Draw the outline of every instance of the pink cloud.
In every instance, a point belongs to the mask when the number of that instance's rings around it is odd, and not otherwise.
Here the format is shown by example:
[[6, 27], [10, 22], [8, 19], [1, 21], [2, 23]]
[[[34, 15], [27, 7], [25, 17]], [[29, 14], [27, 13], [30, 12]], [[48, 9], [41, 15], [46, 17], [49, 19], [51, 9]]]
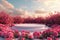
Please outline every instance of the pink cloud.
[[7, 8], [14, 8], [14, 6], [12, 4], [5, 0], [2, 0], [2, 5], [6, 7]]

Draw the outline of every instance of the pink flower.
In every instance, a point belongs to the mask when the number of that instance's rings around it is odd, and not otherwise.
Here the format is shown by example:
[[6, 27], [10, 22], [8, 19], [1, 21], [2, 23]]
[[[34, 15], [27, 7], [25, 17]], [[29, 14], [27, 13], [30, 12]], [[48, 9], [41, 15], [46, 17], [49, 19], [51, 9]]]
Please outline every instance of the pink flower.
[[52, 40], [52, 38], [51, 37], [47, 37], [47, 40]]
[[14, 35], [15, 38], [17, 38], [21, 35], [19, 31], [17, 30], [15, 30]]
[[58, 36], [58, 32], [56, 31], [55, 30], [53, 35], [55, 36]]
[[25, 40], [25, 38], [20, 39], [23, 40]]
[[34, 31], [33, 36], [39, 38], [41, 34], [39, 33], [41, 32], [35, 32]]
[[32, 39], [33, 37], [33, 35], [29, 35], [28, 38]]
[[55, 40], [60, 40], [57, 38], [55, 38]]
[[8, 33], [9, 37], [10, 38], [14, 38], [14, 34], [11, 32]]
[[23, 31], [21, 35], [24, 37], [26, 36], [26, 33], [24, 32]]

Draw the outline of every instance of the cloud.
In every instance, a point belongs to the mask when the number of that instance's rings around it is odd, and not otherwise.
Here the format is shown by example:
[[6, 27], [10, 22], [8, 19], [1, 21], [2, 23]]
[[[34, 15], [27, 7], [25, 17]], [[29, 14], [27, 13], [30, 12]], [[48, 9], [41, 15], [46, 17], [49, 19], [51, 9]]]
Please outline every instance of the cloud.
[[35, 10], [35, 14], [49, 14], [50, 12], [51, 11], [41, 10]]
[[52, 12], [51, 11], [47, 11], [43, 8], [41, 9], [35, 10], [34, 12], [34, 16], [37, 17], [43, 17], [44, 18], [50, 16], [50, 15]]
[[0, 10], [9, 11], [9, 10], [14, 8], [15, 7], [6, 0], [0, 0]]
[[14, 8], [14, 6], [12, 4], [5, 0], [2, 0], [1, 4], [7, 8]]
[[[23, 17], [37, 17], [37, 16], [40, 16], [40, 14], [46, 13], [45, 9], [41, 8], [41, 10], [38, 10], [38, 9], [35, 11], [33, 13], [27, 10], [24, 10], [23, 8], [28, 8], [25, 5], [21, 6], [21, 8], [18, 9], [14, 7], [13, 5], [6, 0], [0, 0], [0, 10], [5, 10], [5, 11], [10, 12], [10, 15], [19, 15]], [[43, 2], [45, 6], [46, 5], [48, 7], [48, 4], [47, 3], [45, 3], [46, 1], [43, 0], [35, 0], [35, 1], [40, 1], [40, 2]], [[47, 16], [44, 14], [44, 16]], [[49, 7], [50, 9], [51, 7]], [[46, 4], [47, 4], [47, 5]]]
[[0, 10], [5, 10], [6, 8], [2, 5], [0, 3]]
[[47, 11], [37, 10], [36, 9], [35, 13], [40, 13], [38, 14], [44, 13]]
[[34, 0], [36, 4], [37, 3], [40, 4], [40, 2], [42, 6], [43, 4], [43, 8], [46, 10], [53, 11], [60, 11], [60, 0]]
[[58, 1], [56, 0], [45, 0], [47, 1], [43, 1], [46, 6], [48, 6], [56, 3]]
[[50, 1], [47, 1], [44, 3], [47, 8], [48, 6], [49, 10], [56, 11], [60, 11], [60, 0], [54, 0]]
[[32, 1], [40, 2], [51, 1], [55, 1], [53, 0], [34, 0]]
[[1, 10], [12, 13], [12, 15], [21, 15], [25, 12], [23, 11], [22, 11], [16, 8], [14, 8], [14, 6], [6, 0], [0, 0], [0, 12]]
[[15, 13], [12, 15], [24, 15], [25, 13], [26, 12], [22, 9], [14, 9], [13, 8], [12, 13]]
[[41, 3], [42, 2], [49, 1], [47, 0], [32, 0], [35, 2]]
[[[6, 0], [0, 0], [0, 10], [4, 10], [10, 13], [10, 15], [19, 15], [23, 17], [36, 17], [40, 15], [40, 12], [41, 13], [45, 13], [45, 11], [42, 7], [41, 10], [37, 10], [33, 12], [33, 13], [27, 10], [22, 9], [24, 8], [27, 8], [25, 5], [21, 6], [22, 7], [18, 9], [16, 8], [10, 3]], [[38, 12], [39, 14], [39, 15], [37, 14]]]
[[44, 2], [45, 6], [49, 8], [51, 10], [56, 11], [60, 11], [60, 0], [52, 0], [50, 1], [46, 1]]

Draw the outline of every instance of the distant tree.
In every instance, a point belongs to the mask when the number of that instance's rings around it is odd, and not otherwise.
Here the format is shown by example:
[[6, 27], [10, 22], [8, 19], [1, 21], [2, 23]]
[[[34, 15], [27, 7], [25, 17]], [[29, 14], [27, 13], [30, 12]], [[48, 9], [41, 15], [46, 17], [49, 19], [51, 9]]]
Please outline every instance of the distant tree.
[[34, 18], [29, 17], [24, 19], [24, 23], [35, 23], [35, 22]]
[[19, 16], [15, 16], [13, 17], [14, 23], [15, 24], [19, 24], [24, 22], [24, 18], [23, 18]]
[[56, 24], [60, 24], [60, 14], [56, 13], [58, 14], [54, 14], [49, 17], [46, 18], [46, 24], [52, 26], [50, 25]]
[[45, 19], [43, 17], [39, 17], [35, 19], [35, 23], [44, 24], [45, 23]]

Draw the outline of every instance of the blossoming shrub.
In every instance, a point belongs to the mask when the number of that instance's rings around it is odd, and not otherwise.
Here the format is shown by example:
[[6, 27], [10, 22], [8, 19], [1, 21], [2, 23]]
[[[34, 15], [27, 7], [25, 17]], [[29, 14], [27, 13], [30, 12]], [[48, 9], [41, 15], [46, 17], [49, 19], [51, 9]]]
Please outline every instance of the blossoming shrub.
[[14, 16], [13, 18], [14, 22], [14, 24], [19, 24], [24, 22], [24, 19], [22, 17], [18, 16]]
[[5, 40], [10, 40], [11, 38], [11, 40], [15, 38], [19, 38], [19, 40], [27, 40], [28, 38], [28, 40], [41, 39], [54, 40], [58, 40], [59, 37], [60, 39], [60, 25], [57, 25], [57, 27], [53, 27], [42, 32], [37, 32], [37, 31], [32, 33], [31, 35], [31, 32], [27, 31], [24, 30], [20, 32], [17, 30], [10, 29], [12, 28], [6, 25], [0, 24], [0, 37], [5, 38], [7, 39]]
[[55, 15], [51, 15], [52, 20], [56, 23], [54, 24], [60, 24], [60, 14], [53, 14]]
[[44, 24], [45, 24], [45, 19], [42, 17], [37, 17], [39, 18], [35, 18], [35, 23]]
[[39, 38], [41, 35], [41, 33], [39, 32], [34, 32], [33, 34], [34, 38]]
[[11, 16], [7, 13], [3, 11], [1, 11], [0, 14], [0, 24], [4, 24], [9, 26], [13, 25], [13, 20]]
[[35, 22], [34, 18], [28, 17], [29, 18], [24, 18], [24, 23], [35, 23]]
[[14, 37], [17, 38], [21, 36], [19, 32], [16, 30], [14, 32]]
[[46, 30], [48, 31], [44, 31], [42, 34], [42, 35], [44, 38], [51, 37], [57, 37], [58, 35], [58, 33], [52, 30]]
[[56, 13], [58, 14], [54, 14], [49, 17], [46, 17], [46, 22], [45, 23], [49, 26], [51, 27], [53, 24], [59, 24], [60, 26], [60, 14]]

